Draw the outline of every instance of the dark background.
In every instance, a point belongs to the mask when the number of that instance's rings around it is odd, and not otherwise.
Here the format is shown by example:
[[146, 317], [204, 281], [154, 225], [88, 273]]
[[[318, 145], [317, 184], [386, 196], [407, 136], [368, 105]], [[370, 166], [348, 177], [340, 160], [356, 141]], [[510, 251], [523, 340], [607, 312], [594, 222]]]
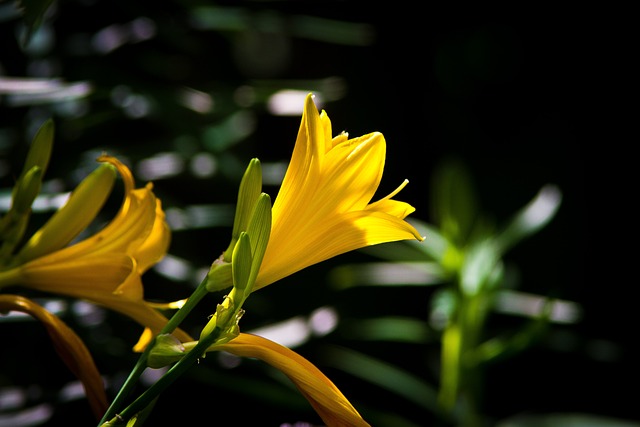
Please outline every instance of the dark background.
[[[577, 413], [637, 420], [633, 399], [622, 379], [637, 375], [629, 330], [621, 324], [623, 312], [617, 287], [594, 280], [597, 265], [590, 247], [592, 201], [586, 202], [590, 186], [583, 114], [591, 35], [578, 16], [549, 10], [496, 11], [426, 6], [422, 9], [407, 1], [377, 6], [359, 2], [134, 2], [128, 1], [55, 1], [39, 35], [50, 43], [39, 50], [19, 46], [20, 17], [7, 14], [0, 23], [0, 77], [57, 77], [67, 82], [91, 81], [94, 91], [80, 103], [82, 113], [69, 113], [53, 102], [17, 106], [0, 94], [1, 148], [5, 165], [1, 186], [9, 188], [36, 127], [49, 116], [56, 121], [56, 144], [49, 176], [59, 178], [68, 191], [101, 150], [123, 156], [132, 165], [161, 152], [177, 152], [187, 158], [192, 151], [209, 151], [218, 161], [218, 173], [205, 179], [183, 173], [153, 182], [165, 208], [215, 203], [234, 204], [239, 178], [250, 158], [257, 157], [264, 163], [288, 161], [297, 132], [300, 116], [277, 117], [270, 114], [264, 102], [274, 89], [289, 88], [320, 92], [336, 133], [344, 129], [353, 137], [376, 130], [384, 133], [387, 143], [387, 159], [379, 196], [389, 194], [405, 177], [411, 181], [398, 198], [417, 207], [413, 217], [431, 222], [430, 196], [434, 169], [447, 158], [458, 158], [469, 168], [483, 211], [499, 224], [532, 199], [544, 184], [557, 184], [564, 197], [559, 213], [547, 227], [509, 252], [508, 261], [519, 268], [522, 291], [555, 296], [579, 303], [583, 316], [577, 324], [551, 327], [548, 336], [531, 349], [490, 367], [486, 374], [484, 401], [488, 426], [518, 414]], [[211, 424], [225, 424], [231, 415], [259, 414], [263, 425], [318, 420], [302, 399], [273, 386], [259, 363], [246, 362], [236, 377], [212, 364], [192, 373], [161, 397], [153, 416], [168, 422], [211, 418]], [[338, 307], [344, 319], [403, 314], [426, 320], [432, 287], [410, 287], [393, 290], [363, 287], [339, 291], [327, 285], [327, 273], [340, 263], [370, 260], [357, 252], [312, 267], [256, 294], [249, 300], [244, 324], [247, 329], [309, 312], [323, 304]], [[366, 343], [335, 334], [313, 340], [296, 349], [326, 372], [367, 418], [385, 410], [400, 416], [410, 425], [436, 425], [437, 419], [428, 409], [351, 376], [322, 359], [323, 346], [340, 345], [387, 361], [434, 385], [437, 381], [437, 343], [411, 344]], [[0, 327], [12, 344], [0, 352], [4, 367], [28, 362], [30, 375], [0, 374], [0, 387], [45, 385], [27, 404], [56, 399], [56, 390], [72, 380], [41, 334], [34, 343], [34, 324], [2, 323]], [[136, 359], [126, 351], [140, 332], [118, 316], [106, 313], [112, 325], [99, 330], [108, 345], [96, 351], [97, 364], [115, 384]], [[229, 227], [211, 226], [174, 232], [170, 253], [201, 267], [208, 264], [227, 246]], [[222, 150], [207, 142], [206, 129], [237, 109], [232, 96], [240, 86], [254, 87], [257, 101], [246, 109], [253, 127], [246, 137]], [[91, 50], [91, 36], [111, 24], [125, 24], [143, 15], [156, 23], [154, 38], [121, 46], [106, 55]], [[218, 6], [244, 18], [244, 28], [198, 29], [188, 13], [199, 5]], [[133, 119], [112, 101], [113, 88], [121, 84], [154, 100], [152, 114]], [[186, 86], [211, 94], [217, 104], [210, 114], [196, 114], [177, 105], [175, 92]], [[148, 297], [183, 298], [190, 285], [152, 272], [145, 280]], [[59, 404], [47, 423], [90, 416], [82, 399]], [[302, 37], [300, 17], [326, 18], [337, 22]], [[341, 30], [339, 23], [356, 23], [359, 36], [342, 43], [326, 41]], [[518, 324], [507, 316], [497, 316], [491, 326], [499, 329]], [[100, 343], [91, 327], [77, 325], [93, 346]], [[278, 187], [265, 188], [274, 196]]]

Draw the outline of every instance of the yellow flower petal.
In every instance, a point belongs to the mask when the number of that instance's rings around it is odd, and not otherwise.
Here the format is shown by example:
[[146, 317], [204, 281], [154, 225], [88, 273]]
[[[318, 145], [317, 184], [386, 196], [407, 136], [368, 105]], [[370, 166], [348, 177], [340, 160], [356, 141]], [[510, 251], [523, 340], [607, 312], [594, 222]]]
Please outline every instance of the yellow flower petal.
[[[143, 286], [140, 275], [137, 271], [135, 259], [127, 255], [115, 253], [96, 256], [82, 257], [55, 264], [47, 263], [43, 265], [39, 264], [37, 259], [19, 269], [22, 275], [21, 282], [28, 284], [30, 288], [66, 296], [87, 300], [130, 317], [141, 325], [151, 328], [154, 333], [158, 333], [164, 326], [168, 320], [156, 308], [157, 304], [146, 303], [143, 298]], [[179, 328], [173, 334], [183, 341], [192, 341], [191, 337]]]
[[138, 261], [138, 270], [141, 274], [146, 271], [152, 266], [161, 260], [167, 252], [170, 244], [171, 233], [165, 218], [165, 214], [162, 208], [160, 200], [156, 199], [155, 219], [151, 230], [148, 236], [140, 246], [134, 249], [133, 254]]
[[22, 266], [20, 270], [22, 276], [21, 282], [31, 288], [53, 293], [57, 293], [77, 297], [87, 297], [100, 293], [112, 293], [129, 275], [134, 267], [134, 260], [128, 255], [121, 253], [111, 253], [111, 254], [83, 256], [51, 262], [47, 259], [43, 260], [37, 259]]
[[370, 203], [381, 181], [386, 153], [386, 143], [382, 133], [375, 132], [356, 138], [349, 139], [346, 133], [333, 137], [330, 119], [325, 112], [318, 113], [311, 94], [306, 99], [302, 120], [292, 158], [273, 206], [273, 220], [270, 239], [254, 289], [254, 291], [309, 266], [346, 252], [381, 243], [411, 239], [424, 240], [418, 231], [404, 219], [415, 210], [411, 205], [391, 199], [406, 185], [406, 181], [388, 196], [376, 202]]
[[88, 254], [99, 254], [113, 252], [133, 253], [143, 244], [150, 234], [156, 219], [156, 200], [150, 189], [146, 188], [131, 191], [127, 196], [118, 215], [104, 228], [92, 236], [82, 241], [41, 258], [41, 262], [55, 262]]
[[292, 381], [313, 407], [328, 427], [346, 427], [369, 426], [338, 388], [314, 365], [294, 351], [262, 337], [245, 333], [241, 333], [238, 337], [229, 342], [215, 348], [243, 357], [257, 358], [264, 361], [282, 372]]
[[[145, 243], [151, 235], [152, 242], [159, 242], [163, 243], [157, 248], [162, 251], [161, 256], [165, 253], [168, 246], [168, 237], [159, 238], [151, 232], [156, 229], [156, 233], [163, 232], [164, 214], [160, 208], [158, 213], [158, 207], [151, 183], [142, 189], [134, 189], [134, 182], [130, 170], [118, 160], [109, 156], [101, 156], [99, 160], [110, 163], [115, 166], [122, 177], [125, 188], [125, 196], [119, 212], [106, 227], [86, 239], [67, 247], [38, 258], [40, 263], [56, 263], [90, 254], [101, 254], [113, 252], [132, 253], [144, 248]], [[158, 258], [161, 254], [155, 253], [153, 258]]]
[[42, 322], [55, 346], [56, 351], [67, 366], [82, 383], [89, 403], [98, 421], [105, 412], [108, 406], [102, 378], [96, 367], [91, 355], [81, 339], [60, 319], [29, 299], [16, 295], [5, 294], [0, 296], [0, 312], [17, 311], [29, 314]]
[[[87, 300], [128, 316], [157, 334], [167, 322], [167, 318], [158, 311], [156, 306], [145, 301], [141, 275], [166, 254], [170, 241], [170, 233], [161, 204], [152, 191], [152, 183], [136, 190], [132, 174], [126, 166], [113, 157], [101, 156], [99, 160], [114, 165], [122, 177], [125, 188], [124, 199], [119, 211], [109, 224], [97, 233], [75, 244], [42, 255], [10, 270], [0, 272], [0, 287], [16, 284], [44, 291]], [[181, 340], [192, 341], [191, 337], [179, 328], [174, 334]]]

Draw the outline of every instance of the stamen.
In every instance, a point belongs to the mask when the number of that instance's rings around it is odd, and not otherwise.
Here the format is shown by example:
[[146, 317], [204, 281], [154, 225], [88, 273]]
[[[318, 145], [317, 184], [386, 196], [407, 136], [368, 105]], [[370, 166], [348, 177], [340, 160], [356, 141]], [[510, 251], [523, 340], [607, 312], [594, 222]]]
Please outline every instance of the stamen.
[[407, 180], [406, 178], [401, 185], [395, 190], [383, 199], [383, 200], [387, 200], [393, 197], [399, 193], [409, 182], [408, 178]]

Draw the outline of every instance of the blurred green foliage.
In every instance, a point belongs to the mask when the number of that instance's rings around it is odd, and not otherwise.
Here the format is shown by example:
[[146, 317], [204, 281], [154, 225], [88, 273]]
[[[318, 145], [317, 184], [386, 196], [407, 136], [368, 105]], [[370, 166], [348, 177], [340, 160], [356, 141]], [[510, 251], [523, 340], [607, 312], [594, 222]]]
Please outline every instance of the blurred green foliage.
[[[551, 320], [554, 306], [553, 300], [543, 295], [529, 305], [535, 312], [514, 311], [517, 315], [529, 314], [535, 319], [504, 337], [487, 337], [484, 329], [489, 316], [497, 307], [496, 301], [500, 296], [515, 300], [517, 285], [508, 280], [503, 260], [505, 253], [522, 239], [538, 231], [554, 217], [561, 203], [561, 193], [554, 185], [543, 188], [537, 196], [511, 219], [507, 225], [498, 229], [480, 212], [476, 204], [476, 193], [467, 170], [458, 162], [446, 162], [435, 172], [432, 190], [435, 224], [414, 220], [417, 227], [427, 239], [428, 244], [407, 241], [362, 250], [390, 263], [406, 263], [424, 277], [416, 284], [438, 287], [425, 311], [430, 319], [432, 340], [440, 348], [439, 383], [437, 392], [425, 382], [420, 393], [412, 392], [406, 397], [421, 396], [420, 403], [455, 425], [478, 426], [486, 424], [479, 405], [484, 392], [482, 372], [487, 363], [525, 349], [536, 340]], [[375, 263], [364, 265], [343, 265], [334, 269], [332, 283], [345, 287], [357, 285], [398, 286], [398, 276], [402, 277], [403, 271], [388, 276], [391, 282], [387, 284], [380, 276], [385, 267]], [[382, 341], [395, 339], [385, 331], [395, 328], [403, 328], [420, 319], [378, 319], [368, 333], [368, 339]], [[396, 373], [388, 376], [396, 379], [394, 390], [398, 394], [416, 388], [410, 384], [416, 380], [403, 374], [399, 366]], [[347, 365], [365, 378], [370, 370], [364, 361]], [[576, 306], [575, 313], [556, 319], [562, 322], [576, 322], [578, 315]], [[415, 329], [416, 337], [428, 335]]]

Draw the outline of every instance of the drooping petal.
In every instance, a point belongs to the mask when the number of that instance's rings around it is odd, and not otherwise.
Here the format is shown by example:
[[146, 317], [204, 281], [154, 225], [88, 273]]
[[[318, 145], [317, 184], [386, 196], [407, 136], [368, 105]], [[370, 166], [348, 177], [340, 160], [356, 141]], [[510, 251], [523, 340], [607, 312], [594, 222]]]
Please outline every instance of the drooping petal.
[[262, 337], [245, 333], [241, 333], [238, 337], [229, 342], [216, 347], [241, 357], [257, 358], [264, 361], [284, 373], [297, 387], [313, 407], [328, 427], [346, 427], [369, 426], [339, 389], [316, 367], [302, 356], [287, 348]]
[[85, 390], [88, 401], [95, 416], [99, 420], [105, 412], [108, 406], [107, 399], [102, 379], [90, 353], [80, 338], [60, 319], [29, 299], [16, 295], [2, 294], [0, 298], [0, 312], [15, 311], [26, 313], [38, 319], [45, 327], [52, 341], [57, 352], [66, 365], [81, 382]]

